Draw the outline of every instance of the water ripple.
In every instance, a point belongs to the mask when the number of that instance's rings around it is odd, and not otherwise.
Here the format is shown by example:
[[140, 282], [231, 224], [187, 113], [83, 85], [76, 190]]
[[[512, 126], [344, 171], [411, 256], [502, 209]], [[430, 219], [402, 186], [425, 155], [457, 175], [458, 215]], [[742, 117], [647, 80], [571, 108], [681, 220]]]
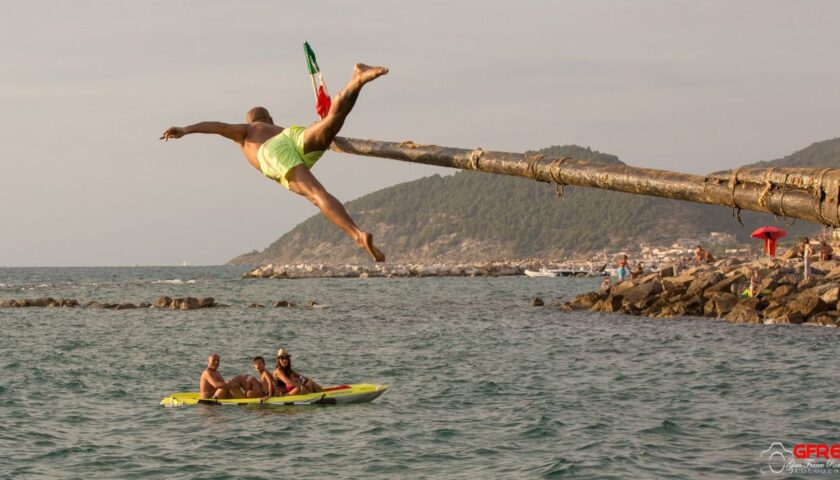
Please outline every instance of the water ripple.
[[[0, 385], [0, 477], [239, 478], [275, 478], [279, 475], [381, 478], [726, 478], [754, 476], [761, 467], [758, 456], [771, 442], [832, 441], [840, 424], [834, 417], [833, 370], [839, 333], [828, 329], [737, 326], [706, 319], [649, 319], [529, 307], [536, 287], [547, 300], [565, 299], [598, 286], [596, 280], [563, 278], [537, 284], [523, 278], [242, 281], [236, 268], [66, 269], [0, 269], [0, 299], [20, 297], [19, 288], [37, 288], [37, 295], [102, 301], [151, 300], [160, 295], [212, 297], [235, 308], [190, 312], [148, 310], [26, 309], [0, 310], [0, 361], [4, 380]], [[292, 350], [296, 368], [323, 383], [389, 382], [390, 391], [374, 403], [342, 407], [199, 408], [163, 409], [157, 406], [161, 397], [175, 391], [194, 390], [208, 352], [220, 352], [224, 376], [251, 372], [250, 358], [258, 353], [270, 358], [280, 345]], [[330, 309], [244, 309], [248, 303], [271, 304], [280, 298], [304, 305], [311, 298]]]

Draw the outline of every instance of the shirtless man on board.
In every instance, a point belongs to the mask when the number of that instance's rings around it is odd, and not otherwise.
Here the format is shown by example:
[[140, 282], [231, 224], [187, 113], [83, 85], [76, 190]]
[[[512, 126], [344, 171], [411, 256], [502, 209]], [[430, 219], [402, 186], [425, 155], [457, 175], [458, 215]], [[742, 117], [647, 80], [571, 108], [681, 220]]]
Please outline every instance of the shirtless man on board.
[[206, 369], [203, 372], [200, 379], [199, 389], [202, 399], [223, 399], [244, 398], [249, 388], [248, 382], [249, 378], [247, 375], [241, 375], [234, 377], [230, 382], [225, 382], [218, 370], [220, 362], [220, 357], [216, 352], [208, 356]]
[[335, 96], [327, 116], [306, 128], [295, 126], [285, 128], [275, 125], [268, 111], [262, 107], [255, 107], [248, 111], [245, 124], [230, 124], [219, 122], [202, 122], [184, 127], [171, 127], [164, 132], [159, 139], [166, 140], [194, 133], [204, 133], [220, 135], [236, 142], [251, 165], [270, 179], [274, 180], [293, 192], [304, 196], [320, 209], [324, 216], [342, 230], [372, 257], [377, 263], [385, 260], [384, 254], [374, 246], [372, 235], [359, 229], [340, 202], [325, 190], [310, 170], [315, 163], [329, 147], [354, 105], [361, 89], [365, 84], [388, 72], [387, 68], [356, 64], [351, 79], [344, 89]]

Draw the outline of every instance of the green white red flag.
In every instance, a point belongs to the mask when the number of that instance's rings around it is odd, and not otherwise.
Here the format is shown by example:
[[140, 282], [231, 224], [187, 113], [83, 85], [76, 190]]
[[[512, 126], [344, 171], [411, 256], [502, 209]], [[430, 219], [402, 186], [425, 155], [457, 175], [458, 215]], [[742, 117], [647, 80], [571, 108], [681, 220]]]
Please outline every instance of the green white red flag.
[[323, 76], [318, 65], [315, 54], [308, 42], [304, 42], [303, 46], [307, 61], [307, 65], [312, 84], [314, 94], [316, 102], [316, 112], [322, 118], [326, 117], [329, 111], [331, 104], [331, 100], [327, 91]]

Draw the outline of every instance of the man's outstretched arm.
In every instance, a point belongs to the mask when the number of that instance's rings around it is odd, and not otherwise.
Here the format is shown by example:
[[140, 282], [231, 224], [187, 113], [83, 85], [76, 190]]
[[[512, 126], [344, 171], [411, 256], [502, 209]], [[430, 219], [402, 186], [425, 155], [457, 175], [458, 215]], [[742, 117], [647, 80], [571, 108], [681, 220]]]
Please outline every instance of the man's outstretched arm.
[[202, 122], [184, 127], [171, 127], [163, 133], [160, 139], [167, 141], [171, 138], [180, 138], [185, 135], [195, 133], [215, 134], [223, 136], [241, 144], [244, 143], [247, 129], [247, 125], [243, 124], [231, 124], [220, 122]]

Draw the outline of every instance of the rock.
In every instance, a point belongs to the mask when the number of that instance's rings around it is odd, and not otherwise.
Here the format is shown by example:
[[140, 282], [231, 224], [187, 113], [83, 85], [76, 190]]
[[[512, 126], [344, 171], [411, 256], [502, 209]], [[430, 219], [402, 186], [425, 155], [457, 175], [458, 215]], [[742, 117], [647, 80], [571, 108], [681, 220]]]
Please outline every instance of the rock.
[[281, 301], [277, 301], [274, 305], [274, 307], [290, 307], [290, 302], [283, 300], [279, 300]]
[[788, 298], [786, 299], [777, 299], [771, 300], [768, 306], [764, 310], [762, 315], [766, 318], [777, 318], [787, 314], [791, 312], [790, 305], [792, 302], [793, 298]]
[[717, 292], [712, 295], [707, 304], [711, 303], [712, 307], [710, 313], [714, 315], [717, 318], [722, 318], [732, 311], [738, 303], [739, 299], [739, 295], [729, 292]]
[[623, 295], [616, 295], [611, 293], [603, 302], [601, 306], [601, 311], [608, 312], [616, 312], [620, 311], [623, 301]]
[[663, 279], [662, 284], [664, 290], [675, 293], [684, 293], [690, 283], [694, 280], [694, 276], [685, 272], [680, 275], [675, 277]]
[[800, 324], [804, 322], [805, 318], [801, 313], [793, 311], [784, 314], [780, 316], [765, 318], [763, 322], [765, 324]]
[[818, 326], [829, 327], [837, 327], [837, 317], [826, 313], [822, 313], [808, 319], [803, 323], [806, 325]]
[[819, 284], [819, 280], [812, 276], [807, 279], [804, 279], [797, 284], [797, 289], [800, 291], [805, 291], [815, 287]]
[[358, 278], [362, 279], [366, 279], [370, 276], [368, 272], [364, 272], [360, 274], [359, 274]]
[[687, 296], [702, 295], [706, 289], [724, 279], [724, 275], [717, 271], [711, 271], [707, 272], [703, 272], [690, 283], [685, 293]]
[[664, 292], [658, 296], [654, 297], [652, 302], [644, 309], [639, 312], [639, 314], [644, 316], [655, 317], [660, 315], [663, 309], [667, 307], [668, 303], [666, 298], [668, 294]]
[[203, 297], [199, 302], [199, 308], [213, 308], [215, 305], [215, 299], [212, 297]]
[[566, 304], [570, 307], [577, 310], [587, 310], [592, 308], [595, 304], [601, 300], [601, 295], [597, 292], [591, 292], [581, 295], [580, 295]]
[[764, 274], [760, 273], [761, 280], [759, 284], [759, 291], [769, 290], [773, 291], [781, 285], [795, 285], [799, 282], [797, 278], [793, 273], [789, 273], [781, 270], [771, 270]]
[[60, 306], [63, 307], [77, 307], [79, 306], [79, 302], [77, 300], [73, 299], [62, 299], [60, 302]]
[[655, 301], [657, 295], [663, 292], [662, 284], [657, 280], [634, 286], [625, 290], [623, 296], [623, 304], [625, 308], [632, 310], [636, 310], [640, 311], [645, 309]]
[[739, 273], [729, 276], [728, 276], [716, 283], [706, 288], [703, 294], [704, 298], [710, 298], [714, 293], [721, 292], [726, 292], [738, 294], [738, 285], [749, 281], [745, 275]]
[[544, 306], [544, 301], [539, 297], [534, 297], [531, 302], [531, 306], [538, 307]]
[[134, 309], [138, 307], [132, 303], [122, 303], [124, 304], [118, 304], [113, 308], [117, 310]]
[[192, 310], [199, 309], [201, 305], [199, 299], [192, 297], [187, 297], [182, 300], [179, 308], [182, 310]]
[[829, 306], [818, 297], [810, 295], [801, 295], [788, 305], [790, 312], [799, 313], [804, 319], [826, 311], [829, 310]]
[[762, 318], [758, 311], [743, 303], [738, 303], [724, 318], [728, 323], [743, 324], [757, 324], [762, 323]]
[[245, 308], [263, 308], [263, 305], [255, 303], [251, 303]]
[[818, 260], [811, 263], [812, 271], [818, 271], [825, 275], [833, 270], [838, 267], [838, 262], [835, 260], [828, 260], [826, 261]]
[[40, 298], [33, 300], [29, 300], [27, 306], [36, 307], [41, 307], [58, 306], [58, 302], [54, 299], [50, 297], [43, 297], [45, 298]]
[[797, 285], [800, 281], [799, 276], [793, 273], [781, 274], [777, 279], [778, 284], [783, 285]]
[[823, 283], [808, 289], [801, 292], [801, 295], [806, 295], [817, 296], [825, 303], [829, 305], [833, 305], [840, 301], [840, 283], [831, 282], [829, 283]]
[[673, 266], [671, 266], [664, 268], [660, 269], [657, 273], [659, 274], [660, 278], [667, 278], [675, 276], [675, 270]]
[[313, 308], [320, 305], [319, 304], [319, 303], [314, 300], [309, 300], [306, 305], [307, 308]]
[[708, 300], [704, 303], [703, 308], [703, 316], [709, 317], [716, 316], [715, 311], [715, 305], [713, 301], [712, 300]]
[[623, 295], [624, 292], [638, 285], [638, 283], [630, 280], [625, 281], [620, 283], [613, 284], [610, 288], [610, 294], [617, 295]]
[[168, 308], [172, 305], [173, 301], [173, 299], [167, 296], [160, 296], [155, 302], [153, 306], [156, 308]]
[[733, 257], [727, 257], [714, 262], [714, 266], [719, 269], [723, 269], [727, 267], [731, 267], [740, 265], [744, 263], [744, 261], [740, 259]]
[[153, 305], [147, 302], [142, 302], [137, 305], [138, 308], [149, 308]]
[[690, 295], [686, 294], [682, 299], [672, 306], [675, 315], [680, 316], [699, 316], [703, 314], [704, 301], [700, 295]]
[[84, 308], [92, 308], [94, 309], [105, 308], [104, 305], [96, 301], [91, 301], [86, 304], [85, 304]]
[[840, 280], [840, 266], [837, 266], [832, 269], [825, 275], [825, 279], [831, 281], [835, 281]]
[[776, 299], [786, 297], [796, 292], [796, 288], [792, 285], [781, 285], [772, 291], [770, 298]]

